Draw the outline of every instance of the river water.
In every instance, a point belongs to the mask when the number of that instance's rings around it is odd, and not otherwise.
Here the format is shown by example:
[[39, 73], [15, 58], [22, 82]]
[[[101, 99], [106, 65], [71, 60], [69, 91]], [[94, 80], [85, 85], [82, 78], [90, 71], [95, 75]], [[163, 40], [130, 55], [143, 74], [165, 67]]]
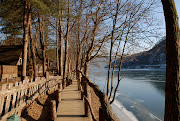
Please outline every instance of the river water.
[[[137, 120], [142, 121], [163, 121], [164, 119], [164, 115], [165, 95], [165, 91], [164, 93], [165, 85], [165, 69], [122, 69], [121, 74], [122, 79], [119, 86], [117, 93], [116, 99], [116, 103], [117, 107], [115, 109], [117, 116], [118, 110], [123, 110], [120, 108], [118, 108], [118, 103], [124, 106], [128, 111], [133, 113]], [[96, 83], [100, 88], [103, 92], [104, 86], [106, 82], [107, 74], [107, 68], [99, 68], [96, 66], [90, 66], [89, 74], [89, 78], [90, 78], [92, 82]], [[119, 70], [115, 69], [114, 84], [114, 88], [117, 82], [117, 77], [118, 71]]]

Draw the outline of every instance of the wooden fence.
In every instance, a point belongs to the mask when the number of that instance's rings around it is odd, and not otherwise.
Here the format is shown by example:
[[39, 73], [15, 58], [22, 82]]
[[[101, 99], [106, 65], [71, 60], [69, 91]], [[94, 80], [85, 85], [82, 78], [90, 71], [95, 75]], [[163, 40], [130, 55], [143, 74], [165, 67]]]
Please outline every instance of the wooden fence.
[[15, 110], [17, 111], [20, 116], [21, 112], [25, 107], [26, 106], [31, 104], [38, 96], [43, 94], [47, 92], [45, 91], [49, 91], [53, 92], [59, 88], [62, 83], [62, 77], [60, 76], [50, 76], [47, 78], [42, 78], [38, 77], [35, 81], [29, 80], [23, 80], [23, 82], [16, 82], [14, 86], [13, 83], [5, 84], [3, 84], [1, 89], [0, 92], [0, 120], [5, 121], [6, 121], [7, 118], [14, 114]]
[[92, 118], [91, 119], [91, 120], [96, 121], [119, 121], [113, 113], [110, 105], [109, 102], [107, 95], [101, 91], [97, 85], [93, 83], [85, 76], [79, 71], [77, 71], [77, 76], [76, 76], [79, 83], [78, 82], [78, 87], [82, 94], [81, 93], [81, 97], [84, 101], [85, 107], [85, 115]]

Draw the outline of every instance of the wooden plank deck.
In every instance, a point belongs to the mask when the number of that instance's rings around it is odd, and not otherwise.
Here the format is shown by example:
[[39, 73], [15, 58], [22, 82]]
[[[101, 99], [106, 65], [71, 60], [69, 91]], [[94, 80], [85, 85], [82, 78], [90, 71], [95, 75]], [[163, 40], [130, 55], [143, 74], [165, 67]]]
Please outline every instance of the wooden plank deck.
[[76, 80], [74, 80], [73, 83], [64, 89], [63, 88], [62, 95], [62, 101], [59, 103], [57, 111], [57, 117], [55, 121], [89, 121], [88, 117], [85, 116], [84, 113], [85, 115], [84, 108], [84, 104], [82, 99], [81, 101], [81, 94], [79, 90], [78, 89], [78, 85]]

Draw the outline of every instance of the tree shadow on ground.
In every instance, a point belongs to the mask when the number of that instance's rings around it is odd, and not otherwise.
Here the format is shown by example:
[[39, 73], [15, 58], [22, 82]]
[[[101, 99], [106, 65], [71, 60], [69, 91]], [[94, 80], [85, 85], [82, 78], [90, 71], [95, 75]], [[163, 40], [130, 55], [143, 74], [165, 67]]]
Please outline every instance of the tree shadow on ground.
[[35, 100], [37, 101], [35, 101], [23, 111], [21, 117], [25, 119], [27, 121], [51, 121], [50, 103], [51, 100], [55, 100], [57, 99], [56, 94], [56, 90], [54, 93], [41, 95], [38, 99]]

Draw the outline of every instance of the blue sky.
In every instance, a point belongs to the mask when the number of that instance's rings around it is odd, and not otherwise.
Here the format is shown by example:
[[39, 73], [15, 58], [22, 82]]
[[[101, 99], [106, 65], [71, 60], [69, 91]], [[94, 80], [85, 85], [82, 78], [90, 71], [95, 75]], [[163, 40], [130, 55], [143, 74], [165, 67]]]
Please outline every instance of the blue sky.
[[180, 23], [180, 0], [174, 0], [175, 2], [176, 8], [178, 13], [179, 19], [179, 25]]
[[[161, 6], [157, 5], [158, 7], [153, 10], [154, 19], [156, 22], [154, 23], [158, 22], [158, 26], [156, 27], [160, 28], [155, 31], [157, 31], [157, 35], [154, 37], [149, 37], [147, 38], [149, 39], [145, 40], [148, 42], [141, 41], [143, 42], [139, 44], [141, 44], [140, 47], [136, 47], [135, 45], [134, 50], [131, 50], [127, 53], [136, 53], [146, 50], [146, 51], [152, 48], [157, 42], [161, 41], [161, 38], [165, 37], [166, 31], [164, 15], [162, 6], [161, 1], [162, 0], [159, 0], [160, 4], [160, 5]], [[174, 0], [175, 2], [176, 7], [179, 18], [179, 25], [180, 23], [180, 0]], [[149, 40], [151, 41], [147, 41], [147, 40]], [[179, 26], [180, 28], [180, 25]]]
[[[176, 8], [178, 13], [179, 19], [179, 25], [180, 23], [180, 0], [174, 0], [175, 2]], [[0, 41], [4, 39], [5, 36], [2, 35], [0, 31]], [[163, 16], [164, 18], [163, 13], [161, 13], [159, 14], [157, 15], [161, 15], [157, 17], [164, 19]], [[162, 11], [162, 7], [161, 10], [159, 11]], [[162, 25], [164, 26], [166, 25]], [[163, 28], [164, 28], [165, 27], [163, 27]], [[165, 29], [164, 30], [165, 32]]]

